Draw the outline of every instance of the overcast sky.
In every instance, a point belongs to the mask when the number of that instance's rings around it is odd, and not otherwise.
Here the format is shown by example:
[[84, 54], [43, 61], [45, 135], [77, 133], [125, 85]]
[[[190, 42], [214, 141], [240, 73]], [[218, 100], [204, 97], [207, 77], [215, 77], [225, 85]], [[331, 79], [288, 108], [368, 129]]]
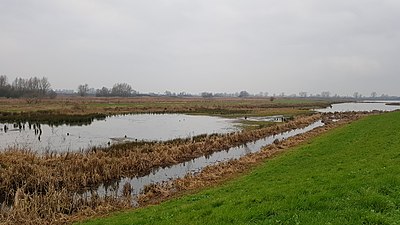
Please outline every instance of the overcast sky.
[[394, 0], [144, 0], [140, 1], [130, 0], [0, 0], [0, 74], [7, 75], [10, 81], [17, 77], [46, 76], [54, 88], [76, 89], [79, 84], [88, 83], [90, 87], [99, 88], [103, 86], [109, 87], [118, 82], [126, 82], [139, 92], [161, 92], [166, 91], [199, 93], [203, 91], [218, 92], [234, 92], [246, 90], [252, 93], [262, 92], [296, 94], [301, 91], [312, 93], [328, 91], [342, 95], [351, 95], [356, 91], [368, 96], [373, 90], [380, 94], [400, 95], [400, 0]]

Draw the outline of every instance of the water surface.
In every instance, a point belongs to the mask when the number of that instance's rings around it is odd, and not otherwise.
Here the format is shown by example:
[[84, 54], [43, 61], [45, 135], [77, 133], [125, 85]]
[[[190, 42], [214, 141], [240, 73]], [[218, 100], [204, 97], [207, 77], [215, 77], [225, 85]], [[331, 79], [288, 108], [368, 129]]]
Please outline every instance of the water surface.
[[20, 124], [0, 123], [0, 149], [15, 146], [21, 148], [29, 148], [38, 152], [49, 151], [61, 152], [68, 151], [76, 151], [89, 148], [95, 146], [106, 146], [110, 144], [128, 141], [144, 140], [153, 141], [163, 141], [178, 138], [186, 138], [196, 136], [201, 134], [224, 133], [232, 132], [237, 130], [236, 125], [232, 119], [226, 119], [217, 117], [205, 116], [196, 116], [180, 114], [136, 114], [132, 115], [124, 115], [108, 117], [103, 120], [94, 120], [91, 124], [82, 126], [76, 125], [66, 125], [54, 126], [43, 124], [30, 124], [26, 123]]
[[332, 104], [332, 107], [328, 107], [324, 109], [315, 109], [315, 111], [324, 113], [327, 112], [348, 112], [353, 111], [357, 112], [366, 111], [368, 112], [376, 110], [381, 111], [393, 111], [399, 109], [400, 109], [400, 106], [387, 105], [386, 102], [348, 102], [350, 103], [346, 103]]

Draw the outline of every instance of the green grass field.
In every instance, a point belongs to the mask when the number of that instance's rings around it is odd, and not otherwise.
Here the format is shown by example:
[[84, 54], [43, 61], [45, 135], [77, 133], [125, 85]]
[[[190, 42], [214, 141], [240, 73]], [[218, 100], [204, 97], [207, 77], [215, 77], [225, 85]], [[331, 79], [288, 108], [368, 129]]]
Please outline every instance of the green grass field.
[[336, 129], [313, 140], [309, 143], [292, 150], [266, 162], [245, 175], [219, 186], [165, 202], [159, 205], [114, 214], [110, 217], [90, 221], [82, 224], [308, 224], [400, 224], [400, 111], [376, 116], [371, 116], [341, 128]]

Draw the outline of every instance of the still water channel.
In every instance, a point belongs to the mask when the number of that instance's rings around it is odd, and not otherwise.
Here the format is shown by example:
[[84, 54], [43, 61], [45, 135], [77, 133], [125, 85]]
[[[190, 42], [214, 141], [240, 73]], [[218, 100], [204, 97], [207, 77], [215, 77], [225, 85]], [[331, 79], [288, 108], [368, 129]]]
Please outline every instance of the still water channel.
[[396, 105], [388, 105], [388, 103], [400, 103], [400, 101], [389, 101], [391, 102], [385, 101], [387, 102], [352, 102], [346, 103], [332, 104], [332, 107], [328, 107], [324, 109], [315, 109], [315, 111], [324, 113], [327, 112], [348, 112], [353, 111], [357, 112], [366, 111], [372, 111], [376, 110], [381, 111], [393, 111], [399, 109], [400, 109], [400, 106]]
[[[131, 194], [135, 197], [138, 196], [145, 186], [152, 184], [164, 182], [183, 177], [188, 174], [193, 174], [200, 171], [207, 166], [214, 165], [221, 162], [225, 162], [230, 160], [237, 159], [250, 153], [254, 153], [260, 151], [263, 146], [270, 145], [276, 140], [280, 141], [287, 138], [310, 131], [325, 124], [320, 121], [317, 121], [304, 128], [296, 129], [267, 137], [256, 141], [247, 143], [247, 144], [231, 148], [227, 150], [216, 152], [208, 156], [203, 156], [187, 162], [177, 164], [170, 167], [156, 169], [150, 174], [142, 177], [124, 178], [110, 185], [101, 185], [95, 192], [101, 196], [108, 196], [121, 197], [123, 194], [123, 186], [127, 183], [129, 183], [133, 189]], [[91, 193], [90, 191], [85, 193], [86, 197], [90, 197]], [[133, 199], [133, 205], [136, 205], [135, 199]]]
[[76, 151], [89, 148], [93, 146], [106, 146], [111, 144], [129, 141], [144, 140], [153, 141], [168, 140], [178, 138], [187, 138], [202, 134], [222, 133], [226, 133], [238, 130], [237, 125], [234, 120], [207, 116], [196, 116], [180, 114], [134, 114], [108, 117], [103, 120], [94, 120], [90, 125], [68, 125], [52, 126], [44, 124], [30, 124], [26, 123], [20, 124], [4, 123], [0, 123], [0, 150], [9, 147], [28, 148], [36, 151], [40, 153], [46, 151], [62, 152], [67, 151]]

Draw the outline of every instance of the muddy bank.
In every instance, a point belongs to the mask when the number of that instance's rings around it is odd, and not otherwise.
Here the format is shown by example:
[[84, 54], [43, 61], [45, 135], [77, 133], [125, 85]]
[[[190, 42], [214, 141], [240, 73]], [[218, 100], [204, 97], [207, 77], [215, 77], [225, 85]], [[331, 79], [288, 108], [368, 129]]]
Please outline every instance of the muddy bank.
[[389, 103], [386, 103], [386, 105], [399, 106], [400, 106], [400, 102], [393, 102]]

